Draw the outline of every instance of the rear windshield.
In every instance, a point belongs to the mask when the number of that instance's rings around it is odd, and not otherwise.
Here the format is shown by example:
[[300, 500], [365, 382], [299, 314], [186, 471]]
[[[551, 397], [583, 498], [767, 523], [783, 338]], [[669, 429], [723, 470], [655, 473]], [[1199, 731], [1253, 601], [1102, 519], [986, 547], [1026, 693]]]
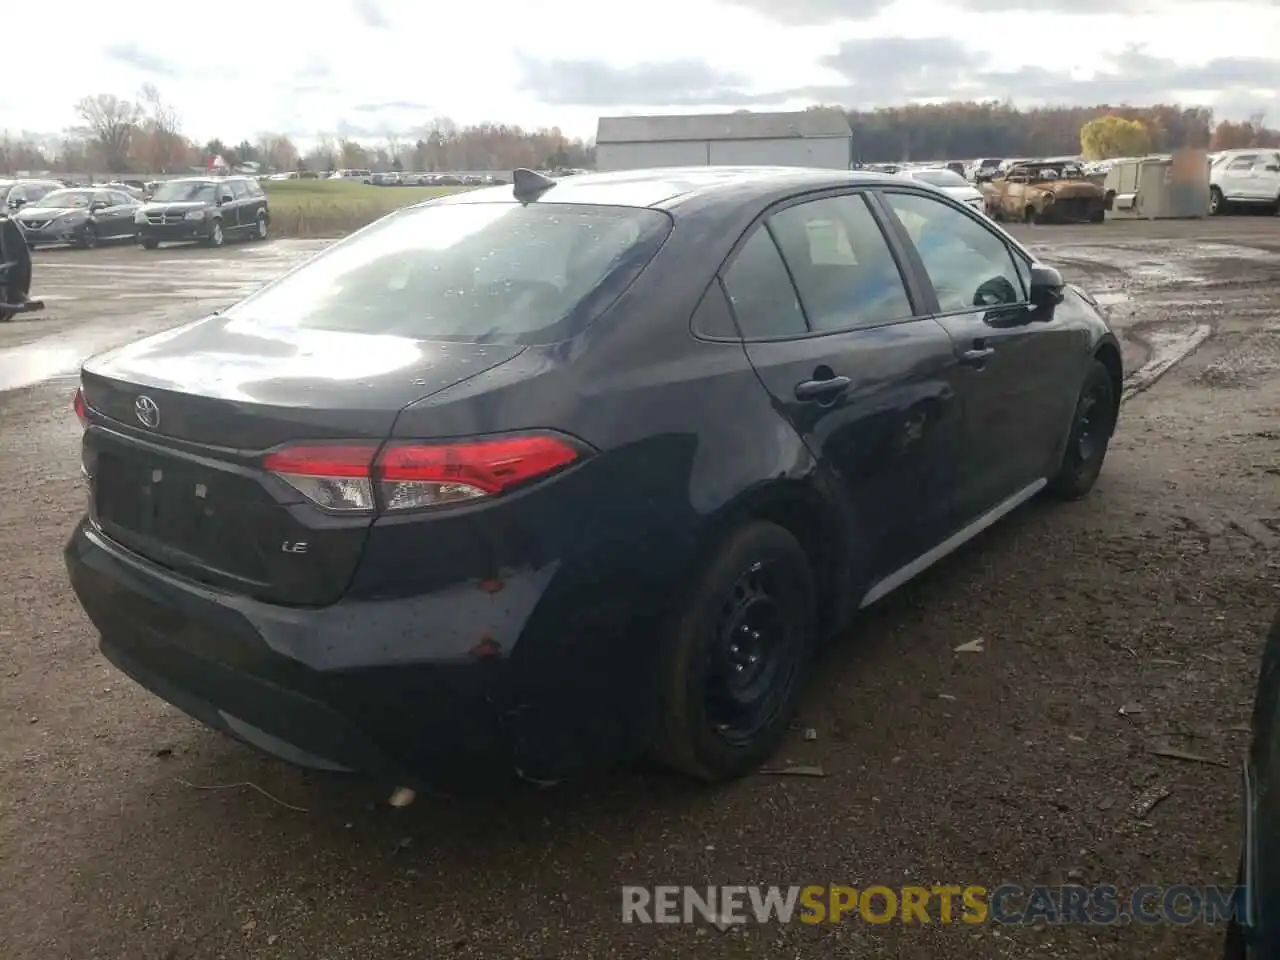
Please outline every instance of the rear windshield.
[[652, 209], [541, 203], [526, 205], [514, 203], [437, 203], [399, 211], [341, 242], [229, 310], [229, 317], [274, 326], [469, 342], [545, 343], [567, 338], [604, 310], [651, 260], [671, 230], [667, 215]]

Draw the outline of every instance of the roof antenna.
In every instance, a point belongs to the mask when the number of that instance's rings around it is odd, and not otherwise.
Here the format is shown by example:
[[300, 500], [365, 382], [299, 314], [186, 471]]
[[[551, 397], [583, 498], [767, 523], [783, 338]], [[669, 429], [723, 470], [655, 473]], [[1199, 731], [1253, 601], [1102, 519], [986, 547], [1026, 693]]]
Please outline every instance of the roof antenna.
[[522, 203], [526, 203], [537, 199], [543, 193], [557, 184], [555, 180], [533, 170], [525, 168], [518, 168], [513, 171], [513, 191], [515, 199]]

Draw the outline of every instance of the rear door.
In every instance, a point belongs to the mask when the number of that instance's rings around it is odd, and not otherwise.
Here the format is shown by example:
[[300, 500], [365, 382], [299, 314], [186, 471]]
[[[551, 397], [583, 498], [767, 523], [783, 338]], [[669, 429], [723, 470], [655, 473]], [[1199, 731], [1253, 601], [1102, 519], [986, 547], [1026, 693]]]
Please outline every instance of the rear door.
[[961, 391], [965, 399], [965, 456], [957, 500], [961, 524], [969, 522], [1045, 478], [1070, 423], [1080, 385], [1078, 335], [1049, 309], [1032, 309], [1029, 298], [1029, 263], [982, 219], [949, 200], [921, 192], [887, 188], [878, 195], [908, 247], [908, 256], [928, 278], [930, 309], [954, 342], [955, 357], [963, 366]]
[[248, 187], [248, 180], [238, 179], [230, 182], [235, 201], [237, 212], [237, 223], [240, 229], [244, 230], [253, 225], [255, 215], [253, 198]]
[[266, 197], [261, 185], [255, 181], [247, 180], [245, 184], [247, 195], [244, 210], [244, 222], [252, 226], [256, 226], [257, 217], [266, 209]]
[[782, 414], [791, 422], [841, 493], [850, 514], [855, 575], [863, 583], [888, 576], [946, 537], [952, 519], [951, 491], [963, 425], [955, 388], [959, 368], [949, 338], [938, 324], [925, 317], [914, 282], [900, 270], [897, 258], [864, 194], [852, 192], [795, 202], [774, 211], [743, 239], [721, 275], [749, 359]]

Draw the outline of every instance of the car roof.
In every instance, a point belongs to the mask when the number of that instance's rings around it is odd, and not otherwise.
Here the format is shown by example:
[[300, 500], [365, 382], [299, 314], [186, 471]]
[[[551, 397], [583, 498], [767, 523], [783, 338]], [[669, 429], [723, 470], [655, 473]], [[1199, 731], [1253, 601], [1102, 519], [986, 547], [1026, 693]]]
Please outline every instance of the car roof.
[[[835, 187], [901, 184], [901, 179], [890, 175], [863, 171], [759, 166], [693, 166], [580, 174], [556, 180], [554, 185], [530, 202], [545, 202], [659, 208], [674, 210], [687, 204], [723, 203], [738, 206], [745, 203], [769, 202], [777, 196]], [[507, 202], [513, 199], [513, 185], [499, 185], [424, 202], [435, 204], [493, 202]]]
[[246, 180], [251, 178], [244, 175], [234, 175], [220, 176], [209, 175], [205, 176], [194, 176], [175, 178], [171, 178], [157, 183], [191, 182], [208, 183], [218, 183], [236, 180]]

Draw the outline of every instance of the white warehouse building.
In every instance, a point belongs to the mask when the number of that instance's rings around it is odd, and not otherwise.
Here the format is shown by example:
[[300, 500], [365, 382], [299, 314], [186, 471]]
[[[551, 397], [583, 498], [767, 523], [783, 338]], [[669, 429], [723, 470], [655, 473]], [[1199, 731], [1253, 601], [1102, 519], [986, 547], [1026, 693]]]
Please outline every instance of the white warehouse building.
[[765, 165], [849, 169], [852, 157], [852, 133], [844, 113], [838, 110], [813, 110], [798, 112], [762, 113], [743, 112], [714, 115], [600, 117], [596, 141], [596, 167], [601, 171], [704, 165]]

